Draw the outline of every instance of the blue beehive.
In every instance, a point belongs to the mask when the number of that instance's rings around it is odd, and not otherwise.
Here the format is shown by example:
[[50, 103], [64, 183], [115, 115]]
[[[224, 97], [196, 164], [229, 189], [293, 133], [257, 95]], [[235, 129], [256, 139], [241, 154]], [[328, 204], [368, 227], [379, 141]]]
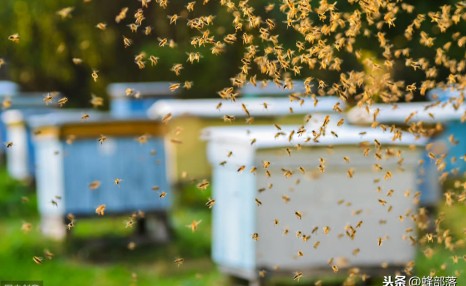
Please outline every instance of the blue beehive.
[[146, 112], [155, 101], [172, 97], [177, 93], [170, 91], [170, 83], [166, 82], [131, 82], [129, 83], [113, 83], [108, 86], [107, 91], [110, 96], [110, 112], [112, 116], [117, 118], [140, 117], [146, 117]]
[[11, 177], [20, 180], [29, 180], [33, 178], [34, 174], [34, 148], [30, 128], [27, 123], [27, 118], [34, 115], [45, 114], [52, 111], [57, 107], [57, 103], [44, 104], [43, 97], [45, 93], [33, 92], [19, 93], [11, 100], [11, 105], [8, 110], [3, 112], [1, 120], [6, 132], [5, 141], [13, 143], [13, 146], [7, 150], [6, 154], [7, 160], [7, 169]]
[[[148, 216], [152, 214], [161, 214], [163, 218], [171, 205], [171, 194], [166, 172], [166, 162], [164, 150], [163, 129], [159, 122], [144, 120], [119, 120], [111, 118], [104, 114], [91, 115], [91, 119], [83, 122], [79, 114], [67, 113], [53, 113], [29, 118], [29, 124], [34, 128], [36, 149], [36, 174], [39, 210], [41, 215], [43, 233], [61, 238], [65, 233], [63, 219], [69, 212], [76, 216], [95, 216], [97, 206], [104, 204], [106, 214], [121, 214], [142, 211]], [[56, 196], [62, 197], [57, 206], [51, 204], [51, 200], [57, 201]], [[93, 190], [89, 185], [98, 181], [99, 186]], [[103, 134], [107, 139], [101, 143], [97, 141]], [[122, 180], [118, 185], [114, 182], [117, 178]], [[166, 197], [160, 194], [166, 192]]]
[[[3, 103], [3, 100], [10, 97], [15, 96], [19, 89], [19, 87], [16, 83], [9, 81], [0, 81], [0, 99]], [[0, 122], [0, 141], [3, 142], [6, 140], [6, 132], [5, 127], [1, 121]]]
[[[445, 124], [443, 132], [437, 136], [431, 139], [430, 143], [433, 143], [437, 148], [442, 150], [446, 155], [445, 162], [445, 167], [444, 171], [454, 175], [461, 176], [466, 172], [466, 161], [463, 159], [466, 154], [466, 126], [463, 122], [463, 118], [458, 118], [457, 120], [451, 121]], [[428, 98], [433, 101], [440, 101], [443, 103], [452, 102], [448, 104], [456, 104], [457, 102], [463, 102], [464, 97], [466, 94], [466, 89], [461, 90], [451, 87], [443, 89], [440, 88], [431, 90], [428, 94]], [[452, 135], [454, 140], [449, 140]], [[427, 153], [425, 156], [427, 161]]]
[[[445, 105], [428, 102], [420, 102], [418, 103], [397, 103], [392, 105], [388, 104], [373, 104], [368, 108], [369, 112], [363, 107], [356, 107], [349, 111], [347, 117], [351, 123], [361, 123], [370, 124], [375, 121], [379, 124], [404, 126], [421, 121], [425, 124], [434, 125], [440, 123], [447, 126], [447, 129], [439, 134], [434, 134], [432, 138], [429, 138], [429, 143], [437, 142], [437, 138], [449, 138], [449, 126], [453, 122], [458, 122], [464, 115], [466, 110], [464, 106], [455, 107], [450, 104]], [[440, 164], [438, 167], [435, 162], [448, 150], [446, 145], [437, 144], [437, 146], [433, 145], [422, 155], [423, 164], [417, 169], [418, 175], [419, 190], [421, 191], [420, 201], [420, 205], [424, 207], [435, 207], [441, 197], [440, 175], [437, 169], [445, 167]], [[430, 152], [436, 156], [435, 159], [428, 157]], [[409, 118], [408, 122], [405, 120]]]

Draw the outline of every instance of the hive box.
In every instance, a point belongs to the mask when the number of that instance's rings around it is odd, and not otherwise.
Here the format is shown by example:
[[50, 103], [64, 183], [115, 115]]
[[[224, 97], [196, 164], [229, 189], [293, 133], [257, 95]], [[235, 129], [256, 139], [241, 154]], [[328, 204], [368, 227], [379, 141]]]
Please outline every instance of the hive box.
[[11, 100], [11, 106], [1, 114], [1, 120], [5, 130], [5, 142], [12, 142], [13, 146], [7, 149], [6, 155], [7, 163], [7, 169], [10, 176], [18, 180], [27, 181], [33, 179], [35, 162], [34, 159], [34, 146], [32, 142], [32, 134], [29, 126], [27, 123], [27, 118], [36, 115], [45, 114], [53, 111], [58, 107], [56, 103], [46, 105], [43, 100], [46, 93], [35, 92], [18, 93]]
[[[416, 189], [415, 171], [420, 155], [420, 146], [425, 142], [405, 133], [402, 140], [392, 141], [392, 133], [351, 126], [336, 127], [337, 119], [332, 118], [325, 132], [316, 142], [312, 139], [305, 143], [307, 136], [313, 138], [312, 130], [318, 133], [323, 120], [315, 117], [301, 137], [296, 134], [299, 126], [283, 126], [282, 131], [286, 134], [276, 138], [277, 129], [266, 126], [215, 128], [204, 129], [203, 138], [208, 141], [207, 154], [213, 169], [213, 236], [212, 257], [224, 272], [257, 282], [259, 270], [266, 269], [269, 274], [275, 270], [293, 275], [291, 271], [334, 273], [331, 266], [337, 266], [343, 274], [348, 267], [359, 267], [361, 271], [380, 270], [382, 263], [387, 263], [392, 275], [394, 268], [401, 268], [415, 257], [415, 248], [408, 237], [415, 236], [415, 225], [410, 216], [416, 212], [414, 193]], [[381, 160], [375, 157], [374, 139], [382, 144], [379, 150]], [[348, 236], [349, 226], [356, 230], [353, 240]], [[269, 161], [270, 178], [265, 172], [264, 161]], [[320, 172], [321, 157], [325, 160], [325, 172]], [[380, 164], [383, 169], [378, 171], [374, 170], [374, 164]], [[386, 178], [386, 171], [391, 171], [392, 178]], [[353, 172], [350, 179], [347, 171], [351, 168]], [[293, 129], [295, 133], [292, 139], [288, 138]], [[329, 227], [328, 234], [324, 234], [324, 227]], [[258, 167], [255, 173], [249, 171], [254, 167]], [[344, 159], [345, 155], [349, 157], [349, 164]], [[254, 233], [258, 235], [257, 241], [253, 239]], [[357, 249], [361, 251], [356, 255], [352, 255]], [[383, 244], [378, 245], [380, 236]], [[368, 155], [363, 154], [368, 147]], [[379, 200], [386, 201], [383, 206]], [[232, 151], [231, 158], [226, 156]], [[245, 171], [238, 172], [243, 166]], [[303, 256], [297, 254], [302, 250]], [[363, 225], [357, 226], [361, 220]]]
[[[78, 217], [96, 216], [96, 208], [102, 204], [106, 205], [105, 214], [126, 214], [138, 211], [146, 212], [146, 219], [152, 214], [159, 215], [153, 217], [166, 223], [166, 213], [171, 205], [171, 194], [166, 172], [166, 161], [163, 146], [163, 128], [159, 122], [144, 120], [119, 120], [103, 115], [91, 116], [90, 120], [84, 121], [80, 120], [80, 114], [54, 113], [46, 115], [31, 117], [29, 123], [35, 132], [36, 156], [36, 174], [39, 210], [42, 221], [42, 229], [45, 234], [61, 238], [64, 234], [63, 218], [70, 212]], [[91, 191], [89, 184], [95, 181], [100, 181], [100, 188]], [[135, 139], [143, 135], [148, 136], [146, 142]], [[107, 139], [101, 143], [97, 141], [103, 134]], [[162, 191], [168, 193], [165, 198], [158, 197]], [[115, 179], [122, 179], [119, 185], [115, 184]], [[58, 202], [58, 206], [52, 205], [51, 200]], [[158, 191], [151, 190], [154, 186], [158, 186]], [[56, 199], [57, 195], [62, 199]]]
[[[428, 143], [432, 148], [423, 153], [422, 159], [424, 162], [418, 169], [418, 182], [421, 193], [420, 201], [421, 205], [427, 207], [436, 206], [441, 197], [441, 187], [439, 181], [441, 172], [452, 172], [452, 166], [463, 166], [460, 161], [464, 161], [460, 157], [465, 155], [466, 151], [461, 149], [463, 136], [459, 134], [466, 112], [465, 105], [455, 106], [450, 103], [417, 102], [417, 103], [375, 104], [371, 105], [368, 110], [364, 107], [356, 107], [350, 110], [347, 114], [348, 121], [354, 124], [373, 125], [375, 113], [378, 124], [393, 125], [403, 128], [422, 122], [424, 127], [428, 127], [432, 134], [421, 134], [412, 129], [416, 136], [427, 138], [430, 136]], [[434, 153], [439, 158], [444, 155], [447, 155], [442, 168], [438, 172], [435, 160], [429, 157], [430, 152]], [[453, 133], [455, 140], [459, 141], [459, 146], [454, 146], [448, 139]], [[457, 161], [454, 165], [451, 161], [451, 154], [456, 154], [458, 163]]]
[[[169, 90], [170, 83], [166, 82], [129, 82], [127, 83], [115, 83], [111, 84], [107, 87], [107, 91], [110, 96], [110, 112], [113, 117], [121, 118], [134, 117], [147, 117], [146, 113], [152, 104], [158, 100], [170, 98], [177, 94], [177, 92], [173, 92]], [[126, 94], [127, 89], [133, 89], [133, 94], [129, 95]]]
[[[234, 102], [218, 99], [172, 100], [161, 100], [155, 103], [148, 111], [149, 118], [159, 120], [170, 114], [172, 118], [168, 123], [169, 132], [167, 136], [167, 150], [170, 150], [170, 159], [174, 164], [171, 172], [174, 176], [173, 181], [178, 182], [185, 180], [182, 173], [187, 173], [187, 178], [193, 178], [197, 179], [210, 177], [210, 170], [204, 150], [206, 146], [199, 138], [202, 129], [208, 126], [228, 126], [242, 124], [248, 126], [247, 115], [242, 106], [244, 104], [256, 124], [274, 124], [293, 123], [298, 124], [304, 122], [304, 117], [309, 114], [330, 113], [337, 113], [334, 109], [337, 103], [343, 111], [345, 104], [335, 97], [326, 97], [320, 98], [317, 104], [311, 99], [306, 99], [303, 104], [296, 100], [292, 101], [286, 97], [279, 98], [263, 97], [261, 98], [244, 98], [238, 99]], [[224, 122], [223, 115], [234, 116], [235, 120], [231, 122]], [[175, 134], [179, 128], [179, 135]], [[267, 103], [267, 109], [263, 104]]]
[[[16, 95], [19, 89], [19, 87], [16, 83], [9, 81], [0, 81], [0, 99], [2, 102], [6, 99]], [[1, 121], [0, 124], [0, 140], [2, 143], [6, 141], [6, 131], [5, 127]], [[3, 148], [0, 149], [0, 154], [4, 153], [3, 152]], [[3, 108], [0, 112], [3, 111]]]

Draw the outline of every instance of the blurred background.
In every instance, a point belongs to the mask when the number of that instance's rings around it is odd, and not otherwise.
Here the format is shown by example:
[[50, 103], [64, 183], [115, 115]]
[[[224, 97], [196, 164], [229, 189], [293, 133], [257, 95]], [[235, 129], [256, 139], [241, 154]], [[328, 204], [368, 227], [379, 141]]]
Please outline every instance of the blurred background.
[[[212, 55], [209, 47], [192, 48], [190, 41], [195, 33], [186, 27], [187, 14], [182, 15], [178, 25], [170, 25], [167, 15], [181, 12], [189, 1], [171, 1], [165, 11], [152, 3], [143, 15], [147, 18], [139, 29], [150, 26], [153, 31], [147, 36], [140, 32], [132, 33], [128, 25], [134, 21], [133, 13], [142, 5], [140, 1], [106, 0], [2, 0], [0, 11], [0, 56], [6, 63], [0, 67], [0, 80], [9, 80], [18, 83], [22, 91], [59, 91], [69, 99], [68, 107], [90, 107], [91, 94], [108, 99], [106, 89], [109, 83], [157, 81], [179, 82], [193, 81], [193, 87], [173, 96], [180, 98], [218, 98], [218, 90], [231, 85], [230, 78], [237, 75], [245, 49], [240, 41], [227, 47], [221, 55]], [[35, 190], [29, 185], [9, 177], [3, 165], [0, 169], [0, 279], [43, 280], [45, 285], [61, 285], [65, 280], [67, 285], [224, 285], [228, 279], [218, 271], [210, 258], [211, 232], [210, 210], [203, 205], [211, 195], [209, 186], [204, 192], [196, 188], [198, 181], [185, 180], [174, 187], [175, 201], [171, 213], [174, 239], [167, 244], [138, 243], [136, 248], [127, 247], [135, 240], [132, 228], [125, 228], [125, 218], [98, 218], [81, 221], [72, 237], [63, 242], [56, 242], [43, 237], [38, 228], [39, 221]], [[447, 249], [437, 244], [420, 247], [416, 261], [416, 272], [419, 276], [431, 274], [434, 269], [437, 276], [455, 275], [456, 271], [466, 269], [464, 258], [466, 247], [463, 240], [466, 229], [466, 209], [465, 205], [446, 206], [442, 205], [440, 209], [456, 243], [454, 249]], [[362, 34], [355, 39], [354, 50], [361, 51], [361, 59], [343, 50], [337, 55], [344, 60], [340, 71], [302, 69], [299, 76], [289, 75], [294, 78], [303, 79], [309, 76], [323, 80], [329, 85], [339, 81], [341, 72], [365, 71], [365, 58], [383, 64], [383, 50]], [[410, 42], [403, 36], [412, 19], [403, 10], [398, 18], [395, 27], [384, 27], [383, 31], [397, 49], [410, 49], [412, 56], [434, 62], [436, 50], [419, 44], [420, 35], [416, 32]], [[221, 38], [234, 31], [233, 16], [214, 0], [204, 5], [197, 0], [194, 15], [215, 15], [215, 24], [211, 29], [211, 35]], [[422, 29], [434, 37], [436, 46], [442, 46], [466, 30], [465, 20], [443, 33], [428, 18], [422, 24]], [[420, 84], [426, 79], [423, 70], [414, 71], [406, 66], [405, 59], [395, 59], [392, 74], [394, 80]], [[254, 0], [251, 4], [256, 8], [257, 14], [274, 18], [278, 22], [287, 20], [278, 8], [279, 1]], [[413, 5], [417, 14], [440, 10], [444, 4], [455, 5], [460, 1], [412, 1], [403, 2]], [[276, 29], [284, 48], [296, 49], [297, 34], [288, 32], [286, 25], [279, 25]], [[140, 69], [133, 58], [141, 52], [159, 57], [159, 63], [153, 68], [148, 61], [144, 69]], [[444, 190], [455, 192], [462, 190], [463, 177], [456, 177], [443, 184]], [[30, 258], [36, 255], [44, 255], [44, 249], [54, 253], [54, 259], [42, 265], [36, 265]], [[451, 45], [448, 55], [451, 59], [464, 60], [465, 55], [464, 46]], [[202, 57], [199, 63], [186, 64], [187, 52], [199, 51]], [[356, 5], [349, 2], [338, 2], [339, 12], [354, 11]], [[445, 81], [451, 72], [445, 68], [439, 67], [436, 81]], [[184, 67], [180, 77], [169, 71], [174, 63], [183, 63]], [[123, 7], [128, 7], [128, 14], [125, 20], [116, 24], [115, 19]], [[158, 43], [161, 38], [172, 39], [176, 44], [172, 47], [160, 47]], [[8, 36], [17, 33], [21, 36], [19, 43], [8, 42]], [[134, 43], [125, 49], [122, 36], [130, 37]], [[193, 220], [202, 221], [194, 233], [189, 226]], [[276, 8], [269, 12], [264, 11], [264, 7], [276, 1]], [[178, 268], [174, 262], [177, 257], [184, 257], [184, 264]], [[424, 101], [418, 89], [414, 94], [414, 101]], [[284, 279], [275, 285], [293, 284], [292, 279]], [[99, 78], [95, 82], [91, 75], [93, 71], [98, 71]], [[31, 231], [24, 231], [24, 223], [33, 225]], [[329, 278], [330, 283], [341, 284], [339, 278]], [[95, 26], [104, 22], [107, 28], [103, 31]], [[372, 27], [361, 27], [372, 33], [378, 32]], [[189, 121], [185, 121], [182, 128], [190, 130]], [[320, 1], [312, 0], [311, 5], [318, 8]], [[458, 286], [466, 283], [463, 277], [459, 277]], [[82, 64], [73, 63], [74, 58], [82, 59]], [[317, 21], [318, 15], [311, 15], [311, 20]], [[102, 110], [109, 107], [106, 99]], [[69, 11], [62, 10], [71, 7]]]

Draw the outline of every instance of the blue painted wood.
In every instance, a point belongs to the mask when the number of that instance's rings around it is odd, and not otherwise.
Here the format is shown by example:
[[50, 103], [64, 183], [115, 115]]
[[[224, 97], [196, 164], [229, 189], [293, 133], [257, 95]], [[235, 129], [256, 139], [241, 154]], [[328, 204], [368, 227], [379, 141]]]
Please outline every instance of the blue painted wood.
[[[101, 145], [95, 140], [78, 140], [70, 145], [63, 142], [64, 162], [63, 166], [65, 213], [70, 212], [77, 215], [94, 215], [96, 207], [101, 204], [106, 204], [106, 213], [125, 213], [140, 210], [148, 212], [165, 211], [171, 206], [171, 194], [166, 174], [164, 145], [162, 138], [154, 138], [145, 144], [140, 144], [131, 137], [121, 137], [117, 138], [110, 138]], [[167, 198], [159, 198], [159, 193], [150, 189], [155, 185], [159, 186], [161, 191], [167, 192]], [[101, 186], [95, 190], [89, 190], [89, 183], [96, 180], [101, 181]], [[119, 186], [113, 182], [116, 178], [123, 179]], [[157, 155], [151, 155], [151, 150], [157, 150]]]

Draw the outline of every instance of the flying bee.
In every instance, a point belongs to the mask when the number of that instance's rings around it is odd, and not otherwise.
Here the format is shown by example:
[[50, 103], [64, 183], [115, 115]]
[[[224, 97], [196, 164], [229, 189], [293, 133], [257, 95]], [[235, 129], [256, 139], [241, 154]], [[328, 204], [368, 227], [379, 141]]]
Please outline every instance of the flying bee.
[[90, 190], [95, 190], [99, 188], [101, 184], [100, 181], [96, 180], [94, 181], [93, 181], [88, 185], [90, 186], [88, 186]]
[[107, 26], [107, 25], [108, 24], [104, 23], [101, 22], [97, 24], [96, 27], [97, 28], [100, 30], [106, 30]]
[[188, 90], [192, 88], [193, 84], [193, 82], [191, 81], [185, 81], [183, 87], [184, 88]]
[[295, 215], [300, 221], [302, 218], [302, 212], [299, 211], [295, 211]]
[[299, 283], [300, 279], [302, 279], [303, 275], [303, 273], [301, 272], [294, 272], [293, 280], [298, 281]]
[[260, 238], [258, 233], [253, 233], [252, 235], [252, 239], [256, 241], [260, 240], [258, 239]]
[[161, 47], [163, 47], [168, 43], [168, 39], [166, 38], [157, 38], [157, 39], [159, 42], [159, 44], [157, 44]]
[[44, 255], [46, 259], [51, 260], [53, 258], [54, 254], [47, 249], [44, 250]]
[[32, 224], [27, 222], [23, 222], [21, 228], [22, 231], [26, 233], [30, 232], [32, 228]]
[[209, 198], [206, 204], [206, 206], [210, 209], [214, 206], [215, 202], [215, 200], [210, 198]]
[[99, 139], [98, 137], [98, 141], [101, 145], [102, 144], [107, 140], [107, 137], [103, 135], [100, 135]]
[[197, 229], [199, 225], [202, 221], [203, 220], [199, 220], [197, 221], [193, 220], [189, 225], [186, 225], [186, 227], [190, 228], [192, 232], [195, 232]]
[[38, 264], [42, 264], [43, 260], [43, 259], [42, 257], [34, 256], [32, 257], [34, 258], [32, 258], [35, 263]]
[[261, 206], [262, 204], [262, 203], [259, 199], [255, 198], [255, 201], [257, 206]]
[[224, 119], [225, 122], [231, 122], [235, 120], [235, 116], [229, 115], [224, 115], [223, 119]]
[[116, 178], [114, 180], [114, 184], [116, 185], [120, 185], [123, 180], [124, 179]]
[[48, 93], [48, 94], [44, 96], [43, 100], [46, 105], [47, 105], [52, 102], [54, 97], [53, 93]]
[[313, 248], [316, 249], [319, 247], [320, 243], [320, 241], [316, 241], [313, 245]]
[[190, 12], [194, 11], [194, 7], [196, 3], [197, 2], [194, 1], [190, 2], [185, 6], [188, 11], [189, 12]]
[[162, 123], [167, 124], [169, 120], [170, 121], [172, 119], [172, 115], [173, 114], [169, 113], [165, 115], [164, 115], [162, 119]]
[[106, 206], [105, 204], [101, 204], [103, 205], [99, 205], [96, 209], [96, 213], [101, 216], [105, 215], [104, 214], [104, 213]]
[[174, 261], [174, 263], [178, 266], [176, 267], [180, 267], [184, 262], [184, 258], [176, 258]]
[[328, 234], [330, 231], [332, 229], [328, 226], [324, 226], [323, 228], [324, 234]]
[[161, 192], [159, 196], [159, 198], [163, 198], [162, 199], [166, 197], [167, 193], [165, 192]]
[[90, 115], [88, 114], [82, 114], [81, 119], [82, 120], [86, 120], [90, 118]]
[[197, 188], [201, 190], [206, 190], [208, 188], [209, 184], [209, 183], [205, 178], [203, 181], [198, 184], [197, 183]]
[[62, 107], [68, 102], [68, 98], [67, 97], [63, 97], [58, 100], [58, 104], [61, 108]]
[[181, 72], [181, 71], [183, 68], [182, 64], [174, 64], [170, 70], [175, 73], [176, 76], [179, 76]]
[[90, 101], [91, 105], [95, 108], [96, 108], [103, 105], [103, 98], [95, 96], [96, 95], [92, 95], [92, 97]]
[[98, 78], [99, 77], [98, 72], [97, 70], [93, 70], [91, 74], [92, 79], [93, 77], [94, 82], [97, 82]]
[[6, 142], [5, 145], [6, 148], [10, 148], [13, 147], [14, 143], [10, 141], [11, 142]]
[[241, 166], [237, 169], [238, 174], [239, 173], [243, 172], [246, 166], [245, 165], [243, 165]]
[[171, 92], [174, 92], [175, 91], [181, 86], [180, 83], [172, 83], [174, 84], [170, 84], [169, 88]]
[[133, 42], [131, 39], [124, 36], [123, 37], [123, 43], [125, 48], [127, 48], [131, 46]]
[[18, 33], [14, 33], [16, 34], [13, 34], [9, 36], [8, 35], [8, 40], [12, 41], [14, 43], [19, 43], [20, 39], [20, 37]]

